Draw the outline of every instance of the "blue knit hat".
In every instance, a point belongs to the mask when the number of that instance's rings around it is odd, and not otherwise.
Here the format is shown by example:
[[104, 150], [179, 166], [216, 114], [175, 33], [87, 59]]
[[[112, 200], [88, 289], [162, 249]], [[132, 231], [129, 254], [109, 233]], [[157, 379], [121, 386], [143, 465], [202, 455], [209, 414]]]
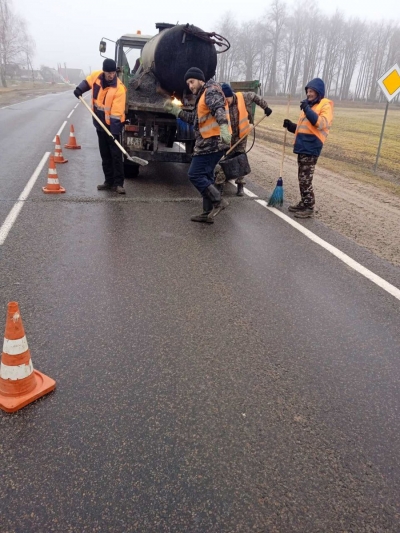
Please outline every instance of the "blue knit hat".
[[221, 86], [223, 92], [226, 98], [227, 97], [232, 97], [234, 93], [231, 87], [228, 83], [222, 83]]

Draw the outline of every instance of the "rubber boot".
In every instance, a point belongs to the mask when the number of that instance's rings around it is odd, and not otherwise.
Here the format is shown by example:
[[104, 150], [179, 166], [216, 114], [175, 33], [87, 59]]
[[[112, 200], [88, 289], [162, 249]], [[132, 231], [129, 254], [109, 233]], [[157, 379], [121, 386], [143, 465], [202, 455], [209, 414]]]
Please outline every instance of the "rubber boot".
[[213, 208], [213, 205], [211, 201], [208, 197], [204, 196], [203, 197], [203, 211], [201, 214], [192, 216], [190, 221], [205, 223], [211, 224], [215, 222], [214, 221], [213, 218], [209, 218], [209, 215]]
[[237, 185], [237, 189], [236, 196], [242, 197], [244, 194], [244, 184], [242, 183], [238, 183]]
[[218, 215], [220, 211], [226, 208], [230, 204], [226, 200], [222, 198], [222, 196], [220, 192], [214, 184], [210, 184], [204, 192], [205, 196], [212, 202], [212, 209], [208, 216], [211, 219]]
[[221, 197], [223, 196], [224, 188], [224, 183], [218, 183], [220, 184], [215, 184], [215, 186], [219, 191], [221, 195]]

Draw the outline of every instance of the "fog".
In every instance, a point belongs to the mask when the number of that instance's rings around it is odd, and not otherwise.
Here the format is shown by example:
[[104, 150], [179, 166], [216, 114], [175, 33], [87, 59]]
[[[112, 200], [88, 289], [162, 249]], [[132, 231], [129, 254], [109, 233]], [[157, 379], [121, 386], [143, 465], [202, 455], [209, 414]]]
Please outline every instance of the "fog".
[[[217, 31], [229, 11], [239, 22], [265, 18], [268, 4], [263, 1], [242, 1], [234, 0], [228, 3], [205, 0], [201, 2], [168, 2], [158, 0], [140, 2], [136, 0], [115, 0], [111, 2], [102, 2], [91, 0], [13, 0], [14, 10], [28, 22], [28, 29], [36, 44], [36, 48], [33, 63], [35, 68], [45, 65], [56, 68], [59, 63], [70, 68], [80, 68], [85, 72], [101, 68], [102, 60], [98, 51], [99, 40], [103, 37], [115, 40], [125, 33], [135, 33], [138, 29], [144, 34], [156, 34], [155, 22], [190, 23], [199, 26], [206, 31]], [[364, 20], [378, 20], [382, 18], [389, 20], [400, 20], [400, 2], [396, 0], [367, 1], [357, 0], [334, 0], [328, 5], [322, 2], [317, 4], [320, 11], [329, 14], [338, 9], [347, 17], [358, 17]], [[308, 12], [316, 9], [313, 2], [305, 1], [304, 10]], [[108, 43], [107, 56], [114, 57], [113, 43]], [[300, 3], [287, 2], [290, 7]]]

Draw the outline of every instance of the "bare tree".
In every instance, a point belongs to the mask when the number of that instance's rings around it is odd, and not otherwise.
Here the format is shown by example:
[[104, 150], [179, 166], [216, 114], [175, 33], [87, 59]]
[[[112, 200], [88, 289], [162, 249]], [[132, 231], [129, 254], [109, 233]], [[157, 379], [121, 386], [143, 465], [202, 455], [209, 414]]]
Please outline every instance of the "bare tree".
[[7, 87], [6, 76], [6, 71], [7, 65], [11, 62], [17, 63], [22, 61], [26, 62], [27, 53], [30, 61], [34, 47], [33, 39], [29, 36], [25, 21], [13, 11], [11, 0], [0, 0], [0, 76], [3, 87]]
[[234, 71], [239, 62], [238, 51], [240, 45], [238, 41], [238, 27], [231, 12], [229, 12], [223, 16], [223, 22], [220, 26], [219, 33], [225, 37], [230, 42], [231, 48], [226, 52], [218, 55], [218, 61], [216, 77], [221, 81], [230, 81], [236, 73]]
[[365, 43], [366, 25], [357, 19], [353, 19], [348, 23], [344, 33], [344, 51], [339, 92], [339, 99], [348, 99], [349, 97], [351, 83], [355, 73], [357, 65], [359, 62], [362, 49]]
[[281, 0], [273, 0], [268, 13], [268, 29], [270, 34], [271, 52], [271, 67], [269, 75], [268, 87], [267, 94], [276, 95], [277, 87], [277, 65], [278, 57], [281, 47], [281, 37], [286, 18], [286, 4]]
[[374, 100], [376, 99], [378, 87], [376, 81], [384, 71], [385, 63], [385, 56], [387, 53], [388, 45], [393, 34], [393, 30], [394, 30], [392, 22], [387, 23], [381, 22], [375, 29], [375, 52], [372, 65], [372, 74], [369, 92], [369, 99]]
[[267, 81], [270, 76], [272, 65], [271, 41], [269, 32], [267, 27], [265, 24], [259, 23], [258, 27], [259, 35], [259, 39], [260, 53], [258, 59], [258, 70], [257, 79], [261, 82], [262, 92], [264, 94], [268, 91]]
[[246, 80], [252, 80], [255, 73], [260, 52], [260, 37], [259, 32], [255, 31], [255, 27], [258, 24], [250, 20], [249, 22], [244, 22], [241, 27], [239, 33], [240, 48], [239, 49], [239, 57], [241, 61], [244, 74]]
[[337, 11], [334, 15], [325, 21], [324, 29], [325, 41], [325, 57], [322, 77], [324, 80], [326, 89], [326, 93], [328, 95], [335, 75], [335, 71], [337, 68], [341, 53], [341, 48], [343, 44], [343, 33], [345, 21], [343, 15]]
[[318, 59], [321, 54], [321, 48], [323, 19], [321, 17], [317, 7], [314, 2], [313, 6], [309, 6], [309, 13], [306, 20], [303, 22], [304, 27], [303, 31], [304, 35], [304, 57], [303, 70], [302, 87], [305, 87], [310, 80], [316, 76], [317, 70]]
[[376, 81], [382, 73], [395, 63], [400, 61], [400, 29], [398, 24], [385, 21], [366, 23], [356, 19], [347, 20], [338, 10], [333, 16], [322, 15], [318, 8], [317, 0], [301, 0], [290, 13], [284, 0], [271, 0], [264, 22], [256, 21], [245, 21], [238, 25], [232, 15], [226, 16], [220, 32], [226, 35], [232, 43], [232, 49], [226, 54], [220, 56], [218, 69], [219, 79], [230, 80], [251, 80], [257, 77], [261, 82], [264, 93], [277, 94], [278, 91], [294, 95], [313, 78], [318, 76], [324, 78], [327, 94], [342, 99], [354, 98], [375, 100], [381, 98]]

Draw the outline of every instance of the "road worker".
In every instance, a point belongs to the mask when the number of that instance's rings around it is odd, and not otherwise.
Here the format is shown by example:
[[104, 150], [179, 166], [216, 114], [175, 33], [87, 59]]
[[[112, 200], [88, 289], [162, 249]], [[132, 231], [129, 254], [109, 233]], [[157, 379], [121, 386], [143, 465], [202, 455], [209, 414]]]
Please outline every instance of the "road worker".
[[196, 96], [195, 109], [191, 111], [187, 111], [167, 100], [164, 106], [166, 111], [185, 121], [194, 125], [195, 143], [192, 161], [188, 173], [189, 179], [203, 197], [203, 213], [190, 217], [193, 222], [213, 223], [216, 215], [228, 205], [215, 185], [214, 169], [216, 165], [230, 145], [231, 141], [231, 131], [229, 123], [229, 113], [227, 103], [220, 85], [212, 80], [206, 82], [203, 71], [193, 66], [186, 72], [184, 79], [190, 91]]
[[[247, 135], [250, 131], [252, 120], [252, 104], [254, 103], [263, 109], [266, 116], [268, 116], [273, 112], [268, 106], [267, 101], [253, 92], [240, 92], [234, 93], [230, 85], [222, 82], [221, 86], [229, 106], [230, 122], [232, 130], [232, 137], [231, 144], [232, 146], [243, 137], [243, 139], [229, 156], [233, 157], [242, 153], [246, 153]], [[222, 195], [226, 178], [221, 166], [217, 164], [216, 173], [216, 185]], [[240, 177], [235, 180], [237, 187], [236, 196], [243, 196], [243, 191], [245, 183], [244, 177]]]
[[325, 85], [322, 79], [316, 78], [309, 82], [305, 88], [306, 94], [306, 98], [300, 104], [301, 113], [297, 125], [288, 119], [284, 119], [283, 126], [289, 131], [295, 134], [294, 149], [294, 153], [298, 154], [298, 176], [301, 199], [299, 203], [288, 207], [289, 211], [294, 212], [294, 216], [298, 218], [308, 218], [314, 216], [315, 197], [312, 183], [315, 167], [325, 141], [329, 133], [333, 118], [333, 102], [325, 97]]
[[[103, 70], [94, 72], [79, 84], [74, 91], [74, 95], [78, 98], [91, 89], [92, 93], [92, 109], [96, 115], [110, 131], [115, 139], [120, 142], [123, 125], [125, 121], [126, 88], [117, 76], [117, 67], [115, 61], [107, 58], [103, 63]], [[97, 131], [99, 147], [105, 179], [104, 183], [98, 185], [97, 190], [111, 190], [121, 194], [125, 194], [124, 183], [124, 174], [123, 155], [112, 139], [93, 118], [94, 125]]]

